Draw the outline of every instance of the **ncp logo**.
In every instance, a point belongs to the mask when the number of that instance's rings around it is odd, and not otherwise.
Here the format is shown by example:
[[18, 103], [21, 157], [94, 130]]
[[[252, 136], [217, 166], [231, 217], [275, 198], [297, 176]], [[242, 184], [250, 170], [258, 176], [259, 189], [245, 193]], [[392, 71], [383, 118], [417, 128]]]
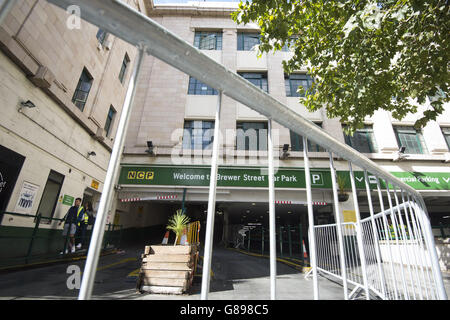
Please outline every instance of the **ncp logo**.
[[152, 171], [129, 171], [127, 177], [128, 179], [133, 180], [153, 180], [154, 176], [154, 172]]

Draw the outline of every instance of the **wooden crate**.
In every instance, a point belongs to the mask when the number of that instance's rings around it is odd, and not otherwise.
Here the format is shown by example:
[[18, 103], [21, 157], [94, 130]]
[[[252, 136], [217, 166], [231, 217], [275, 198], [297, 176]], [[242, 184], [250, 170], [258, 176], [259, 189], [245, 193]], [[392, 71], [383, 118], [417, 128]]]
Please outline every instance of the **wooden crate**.
[[137, 289], [141, 292], [168, 294], [181, 294], [185, 292], [191, 287], [198, 258], [198, 251], [195, 245], [176, 246], [168, 245], [154, 245], [150, 246], [146, 246], [142, 259], [142, 263], [137, 283]]

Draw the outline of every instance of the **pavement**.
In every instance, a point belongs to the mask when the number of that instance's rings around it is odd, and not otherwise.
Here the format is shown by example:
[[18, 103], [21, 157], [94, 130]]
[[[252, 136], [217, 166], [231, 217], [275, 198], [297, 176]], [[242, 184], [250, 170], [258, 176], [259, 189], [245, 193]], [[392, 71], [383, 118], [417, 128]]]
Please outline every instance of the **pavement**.
[[[211, 268], [212, 274], [208, 299], [213, 300], [270, 300], [270, 273], [269, 259], [250, 255], [221, 247], [214, 248]], [[0, 300], [74, 300], [78, 297], [77, 280], [72, 270], [79, 270], [83, 272], [85, 260], [75, 260], [69, 262], [37, 267], [30, 269], [22, 269], [0, 273]], [[136, 279], [140, 266], [140, 258], [144, 248], [140, 246], [130, 246], [113, 254], [103, 255], [99, 261], [92, 297], [97, 300], [200, 300], [201, 282], [201, 275], [195, 276], [193, 285], [188, 293], [182, 295], [142, 294], [136, 291]], [[278, 262], [277, 267], [276, 291], [277, 299], [282, 300], [313, 300], [313, 284], [312, 277], [305, 278], [305, 274], [295, 268], [284, 263]], [[343, 291], [342, 286], [335, 282], [319, 276], [319, 294], [321, 300], [343, 300]], [[444, 281], [446, 286], [447, 294], [450, 295], [450, 274], [444, 272]]]

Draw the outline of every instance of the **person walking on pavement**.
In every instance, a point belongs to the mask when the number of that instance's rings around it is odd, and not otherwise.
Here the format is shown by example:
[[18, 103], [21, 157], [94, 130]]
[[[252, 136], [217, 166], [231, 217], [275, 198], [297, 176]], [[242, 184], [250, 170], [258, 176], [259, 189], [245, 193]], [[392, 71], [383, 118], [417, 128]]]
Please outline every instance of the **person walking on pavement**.
[[76, 198], [75, 205], [70, 208], [62, 220], [58, 225], [60, 225], [63, 221], [65, 222], [62, 237], [66, 237], [68, 232], [70, 239], [68, 245], [69, 248], [63, 253], [68, 253], [68, 249], [72, 253], [76, 252], [75, 251], [75, 234], [77, 229], [77, 225], [79, 221], [84, 215], [84, 209], [81, 205], [81, 198]]
[[86, 245], [86, 238], [87, 228], [89, 223], [89, 219], [92, 215], [93, 218], [92, 206], [91, 202], [87, 202], [84, 206], [84, 210], [82, 215], [78, 220], [78, 226], [77, 231], [79, 235], [77, 247], [75, 248], [80, 249]]

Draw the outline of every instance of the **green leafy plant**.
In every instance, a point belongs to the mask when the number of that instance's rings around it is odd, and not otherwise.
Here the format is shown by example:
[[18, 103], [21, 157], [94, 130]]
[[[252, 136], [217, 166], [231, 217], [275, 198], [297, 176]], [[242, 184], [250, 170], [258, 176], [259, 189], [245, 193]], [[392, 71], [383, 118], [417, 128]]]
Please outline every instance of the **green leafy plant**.
[[174, 244], [174, 246], [176, 245], [178, 240], [181, 236], [184, 230], [190, 222], [190, 218], [184, 214], [182, 209], [178, 209], [175, 214], [171, 217], [169, 218], [168, 222], [167, 229], [172, 231], [175, 233], [176, 237]]
[[337, 181], [336, 181], [338, 185], [339, 190], [339, 194], [345, 194], [346, 180], [344, 176], [337, 174]]

